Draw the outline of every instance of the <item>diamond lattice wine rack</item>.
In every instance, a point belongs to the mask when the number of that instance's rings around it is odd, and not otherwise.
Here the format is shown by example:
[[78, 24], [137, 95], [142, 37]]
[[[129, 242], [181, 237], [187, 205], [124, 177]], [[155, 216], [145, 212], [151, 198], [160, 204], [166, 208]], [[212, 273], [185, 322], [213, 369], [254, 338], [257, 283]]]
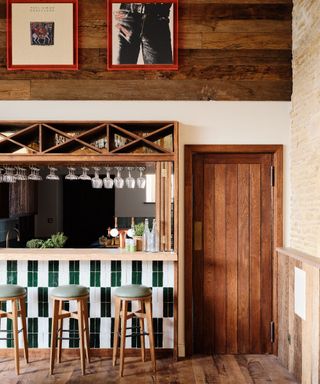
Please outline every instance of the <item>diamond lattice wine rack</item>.
[[31, 164], [48, 163], [79, 163], [90, 162], [102, 163], [111, 161], [118, 162], [138, 161], [142, 162], [153, 161], [173, 161], [177, 159], [178, 147], [178, 124], [174, 122], [106, 122], [102, 121], [96, 122], [63, 122], [59, 121], [51, 122], [0, 122], [0, 163], [27, 163]]

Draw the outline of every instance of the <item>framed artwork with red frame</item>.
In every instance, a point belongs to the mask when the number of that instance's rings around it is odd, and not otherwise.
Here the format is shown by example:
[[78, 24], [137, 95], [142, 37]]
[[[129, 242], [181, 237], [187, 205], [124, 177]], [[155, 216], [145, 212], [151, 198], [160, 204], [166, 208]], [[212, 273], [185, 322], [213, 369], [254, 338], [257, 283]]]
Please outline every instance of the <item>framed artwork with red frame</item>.
[[7, 0], [7, 70], [78, 70], [78, 0]]
[[107, 25], [108, 31], [107, 54], [107, 70], [178, 70], [178, 0], [140, 0], [138, 3], [131, 0], [107, 0]]

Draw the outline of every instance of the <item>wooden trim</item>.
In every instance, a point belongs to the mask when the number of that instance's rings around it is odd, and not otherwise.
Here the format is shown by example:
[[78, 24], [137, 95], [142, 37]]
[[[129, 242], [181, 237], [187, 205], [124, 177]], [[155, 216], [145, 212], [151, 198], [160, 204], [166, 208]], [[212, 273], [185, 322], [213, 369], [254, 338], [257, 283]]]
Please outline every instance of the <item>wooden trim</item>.
[[177, 254], [174, 252], [128, 252], [124, 249], [116, 248], [118, 249], [97, 249], [93, 248], [85, 249], [62, 248], [50, 249], [12, 248], [2, 248], [0, 251], [0, 260], [118, 260], [163, 261], [177, 261]]
[[309, 265], [315, 268], [320, 269], [320, 258], [300, 251], [293, 248], [287, 247], [285, 248], [277, 248], [276, 251], [279, 255], [284, 256], [290, 257], [291, 258]]
[[277, 354], [278, 340], [278, 301], [277, 294], [278, 286], [277, 282], [278, 264], [278, 258], [276, 248], [282, 246], [283, 242], [283, 145], [271, 145], [185, 145], [185, 150], [184, 209], [185, 214], [184, 219], [184, 258], [185, 270], [184, 274], [185, 284], [185, 342], [186, 356], [192, 356], [193, 336], [193, 330], [192, 315], [193, 301], [192, 296], [193, 292], [192, 277], [193, 237], [193, 170], [193, 157], [197, 154], [208, 154], [223, 153], [246, 154], [269, 153], [273, 155], [273, 164], [275, 168], [274, 203], [273, 236], [274, 243], [273, 248], [273, 312], [276, 334], [275, 342], [273, 345], [273, 353]]

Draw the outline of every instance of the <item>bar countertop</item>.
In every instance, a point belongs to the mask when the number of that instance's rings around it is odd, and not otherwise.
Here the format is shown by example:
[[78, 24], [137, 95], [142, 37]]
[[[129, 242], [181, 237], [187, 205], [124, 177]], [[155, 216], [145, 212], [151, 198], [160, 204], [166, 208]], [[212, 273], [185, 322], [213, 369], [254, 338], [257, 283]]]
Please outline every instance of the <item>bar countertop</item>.
[[176, 252], [129, 252], [124, 249], [99, 249], [91, 248], [87, 249], [81, 248], [78, 249], [74, 248], [51, 248], [42, 249], [20, 248], [0, 248], [0, 260], [119, 260], [152, 261], [178, 261]]

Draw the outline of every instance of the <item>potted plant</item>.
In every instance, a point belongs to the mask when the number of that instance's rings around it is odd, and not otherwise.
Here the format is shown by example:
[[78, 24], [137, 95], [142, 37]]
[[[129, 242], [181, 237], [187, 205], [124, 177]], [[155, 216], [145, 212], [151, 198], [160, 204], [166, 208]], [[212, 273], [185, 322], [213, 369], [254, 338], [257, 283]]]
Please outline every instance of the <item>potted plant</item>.
[[135, 232], [134, 238], [136, 242], [136, 250], [138, 251], [142, 251], [142, 244], [143, 246], [142, 238], [144, 231], [144, 223], [142, 222], [138, 224], [137, 224], [134, 226]]

